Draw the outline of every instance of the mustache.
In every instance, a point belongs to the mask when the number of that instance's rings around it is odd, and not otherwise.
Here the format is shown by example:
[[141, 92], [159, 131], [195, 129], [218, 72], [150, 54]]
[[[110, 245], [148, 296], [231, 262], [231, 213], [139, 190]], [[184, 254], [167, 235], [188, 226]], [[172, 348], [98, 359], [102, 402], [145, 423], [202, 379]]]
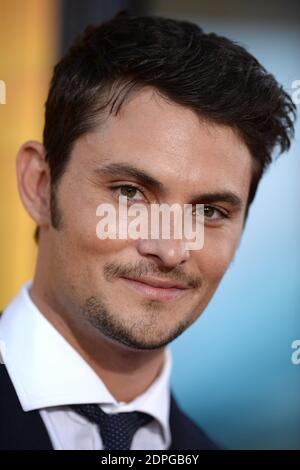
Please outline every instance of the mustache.
[[143, 276], [152, 275], [156, 277], [161, 280], [166, 279], [179, 282], [186, 284], [189, 288], [200, 288], [202, 284], [202, 280], [199, 276], [197, 277], [184, 273], [181, 268], [177, 267], [173, 269], [158, 270], [157, 265], [149, 263], [145, 264], [146, 263], [140, 262], [135, 264], [129, 263], [124, 264], [126, 265], [121, 265], [115, 262], [110, 262], [112, 263], [107, 263], [104, 267], [104, 275], [107, 281], [111, 281], [119, 277], [131, 277], [138, 278]]

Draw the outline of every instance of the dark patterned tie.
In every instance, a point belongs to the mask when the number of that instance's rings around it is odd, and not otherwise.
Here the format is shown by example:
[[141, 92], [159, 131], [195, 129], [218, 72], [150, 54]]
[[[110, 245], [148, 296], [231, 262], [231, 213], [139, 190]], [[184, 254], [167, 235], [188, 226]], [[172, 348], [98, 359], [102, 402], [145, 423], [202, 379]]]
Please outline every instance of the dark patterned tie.
[[73, 405], [69, 407], [77, 413], [86, 418], [91, 422], [97, 424], [102, 439], [104, 450], [129, 450], [134, 435], [137, 430], [151, 421], [153, 417], [145, 413], [136, 411], [134, 412], [126, 412], [114, 414], [106, 414], [97, 404], [84, 404], [82, 405]]

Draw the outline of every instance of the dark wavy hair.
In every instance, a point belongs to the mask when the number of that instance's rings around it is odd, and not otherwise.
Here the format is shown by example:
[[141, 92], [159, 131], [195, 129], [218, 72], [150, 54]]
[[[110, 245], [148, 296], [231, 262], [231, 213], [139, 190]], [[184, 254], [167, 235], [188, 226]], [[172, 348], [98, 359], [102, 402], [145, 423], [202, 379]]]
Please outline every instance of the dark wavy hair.
[[193, 110], [206, 120], [230, 126], [237, 131], [250, 151], [254, 162], [253, 176], [247, 206], [253, 201], [260, 178], [272, 159], [272, 154], [275, 148], [281, 153], [289, 149], [294, 130], [296, 108], [290, 97], [256, 58], [235, 42], [213, 33], [206, 33], [194, 23], [155, 16], [131, 17], [122, 11], [110, 20], [94, 26], [89, 26], [55, 67], [46, 106], [46, 115], [44, 131], [44, 143], [51, 176], [51, 188], [55, 188], [68, 163], [74, 142], [82, 135], [94, 129], [111, 113], [117, 113], [124, 102], [133, 91], [146, 86], [154, 87], [160, 94], [170, 100]]

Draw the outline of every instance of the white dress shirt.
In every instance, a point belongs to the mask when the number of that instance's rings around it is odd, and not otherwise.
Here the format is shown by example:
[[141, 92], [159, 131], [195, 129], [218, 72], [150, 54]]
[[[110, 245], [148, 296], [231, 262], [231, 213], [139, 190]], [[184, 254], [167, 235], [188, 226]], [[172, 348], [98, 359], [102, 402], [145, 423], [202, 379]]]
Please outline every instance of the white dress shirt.
[[171, 351], [166, 347], [164, 364], [160, 374], [147, 390], [129, 403], [119, 402], [113, 397], [101, 379], [77, 352], [43, 315], [32, 301], [28, 291], [32, 283], [26, 283], [19, 294], [9, 305], [0, 318], [0, 357], [5, 364], [21, 404], [24, 411], [39, 410], [55, 450], [103, 450], [101, 438], [96, 424], [91, 423], [67, 407], [71, 404], [98, 404], [107, 413], [138, 411], [147, 413], [156, 418], [138, 430], [132, 439], [131, 450], [166, 450], [171, 442], [169, 423], [170, 399], [170, 375], [172, 364]]

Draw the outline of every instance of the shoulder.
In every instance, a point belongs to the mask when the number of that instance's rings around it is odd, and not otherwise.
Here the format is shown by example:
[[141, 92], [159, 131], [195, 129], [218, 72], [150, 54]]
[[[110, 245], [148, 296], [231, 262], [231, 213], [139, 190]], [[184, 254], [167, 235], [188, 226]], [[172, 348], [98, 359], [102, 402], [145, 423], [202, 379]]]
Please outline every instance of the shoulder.
[[172, 443], [170, 449], [175, 450], [219, 450], [220, 448], [216, 443], [212, 441], [208, 435], [180, 408], [173, 394], [171, 394], [170, 413], [170, 423], [172, 439]]
[[5, 365], [0, 363], [0, 444], [0, 450], [51, 450], [52, 446], [44, 425], [38, 411], [34, 411], [24, 412], [19, 401], [12, 382], [6, 369]]

